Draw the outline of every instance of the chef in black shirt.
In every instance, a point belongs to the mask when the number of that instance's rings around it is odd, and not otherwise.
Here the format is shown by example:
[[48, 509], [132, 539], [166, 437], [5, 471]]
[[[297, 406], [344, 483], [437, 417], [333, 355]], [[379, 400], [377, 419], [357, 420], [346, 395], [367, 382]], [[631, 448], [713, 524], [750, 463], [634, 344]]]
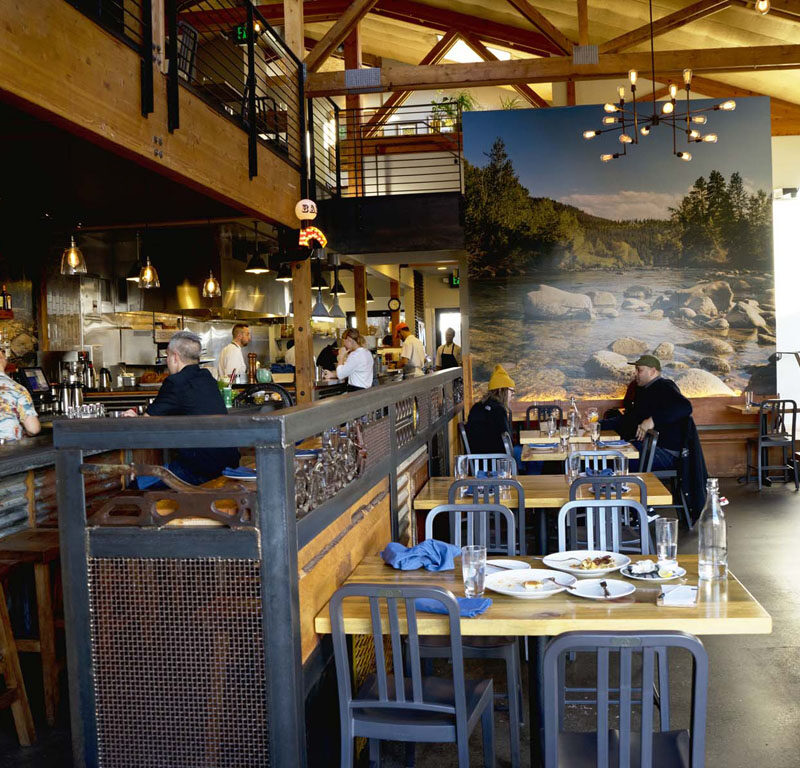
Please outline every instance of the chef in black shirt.
[[[188, 415], [225, 415], [227, 411], [216, 381], [208, 370], [199, 368], [201, 341], [199, 336], [189, 331], [179, 331], [171, 337], [167, 350], [167, 366], [170, 374], [164, 381], [157, 396], [147, 409], [145, 416]], [[239, 451], [235, 448], [183, 448], [177, 450], [175, 459], [166, 465], [171, 472], [186, 482], [197, 485], [219, 476], [225, 467], [237, 467], [239, 462]], [[158, 487], [164, 487], [156, 477], [138, 477], [137, 482], [139, 489]], [[135, 411], [128, 411], [124, 415], [136, 415]]]

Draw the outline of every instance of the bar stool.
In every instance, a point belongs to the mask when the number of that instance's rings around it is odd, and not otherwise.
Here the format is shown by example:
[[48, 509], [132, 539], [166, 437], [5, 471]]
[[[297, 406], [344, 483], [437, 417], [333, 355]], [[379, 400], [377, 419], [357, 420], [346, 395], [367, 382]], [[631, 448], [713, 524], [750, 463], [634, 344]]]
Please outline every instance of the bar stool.
[[12, 632], [3, 584], [12, 570], [16, 567], [15, 563], [0, 561], [0, 674], [4, 679], [5, 690], [0, 696], [0, 709], [11, 708], [13, 718], [19, 742], [23, 746], [30, 746], [35, 740], [35, 728], [20, 667], [18, 654]]
[[38, 653], [41, 658], [46, 719], [49, 725], [54, 725], [58, 705], [59, 691], [58, 681], [59, 663], [56, 655], [55, 634], [55, 623], [50, 572], [51, 563], [59, 560], [59, 535], [56, 529], [26, 529], [0, 539], [0, 562], [13, 566], [29, 563], [33, 564], [38, 625], [38, 636], [34, 638], [15, 638], [16, 651]]

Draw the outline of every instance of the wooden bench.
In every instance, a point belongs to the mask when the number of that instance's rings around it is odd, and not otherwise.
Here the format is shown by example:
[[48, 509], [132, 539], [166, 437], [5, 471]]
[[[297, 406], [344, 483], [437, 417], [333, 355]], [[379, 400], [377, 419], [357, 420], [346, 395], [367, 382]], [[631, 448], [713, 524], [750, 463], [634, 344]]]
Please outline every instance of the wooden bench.
[[4, 677], [5, 689], [0, 695], [0, 709], [11, 708], [13, 718], [19, 741], [22, 746], [30, 746], [35, 740], [35, 728], [20, 667], [17, 649], [12, 632], [3, 584], [17, 564], [0, 561], [0, 675]]

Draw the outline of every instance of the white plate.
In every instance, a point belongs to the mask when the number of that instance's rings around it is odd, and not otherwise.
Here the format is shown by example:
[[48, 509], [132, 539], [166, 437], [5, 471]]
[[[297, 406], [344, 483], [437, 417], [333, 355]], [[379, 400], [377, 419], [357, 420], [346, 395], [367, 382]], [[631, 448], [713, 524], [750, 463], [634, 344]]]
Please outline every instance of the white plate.
[[[635, 590], [635, 586], [627, 582], [616, 579], [586, 579], [577, 581], [575, 589], [569, 591], [574, 594], [583, 598], [602, 600], [623, 597], [632, 594]], [[606, 597], [604, 592], [600, 584], [601, 581], [605, 581], [610, 597]]]
[[229, 479], [235, 480], [250, 481], [256, 481], [258, 476], [245, 476], [230, 474], [228, 474], [223, 471], [222, 475]]
[[[485, 584], [486, 588], [498, 593], [521, 599], [539, 599], [548, 597], [561, 592], [576, 582], [575, 578], [567, 574], [556, 572], [546, 569], [515, 569], [513, 570], [493, 573], [486, 576]], [[541, 590], [529, 591], [522, 586], [523, 581], [536, 580], [542, 581], [545, 579], [554, 579], [555, 583], [551, 581], [547, 582]]]
[[630, 566], [625, 566], [620, 571], [621, 574], [628, 578], [636, 580], [651, 581], [668, 581], [680, 578], [686, 575], [686, 570], [679, 566], [675, 569], [672, 576], [666, 577], [660, 577], [657, 571], [647, 574], [635, 574], [630, 571]]
[[511, 570], [517, 570], [528, 569], [529, 567], [527, 562], [509, 559], [500, 559], [494, 558], [487, 560], [487, 575], [493, 573], [510, 571]]
[[[581, 576], [600, 576], [610, 573], [626, 566], [631, 562], [630, 558], [623, 554], [597, 550], [574, 550], [554, 553], [543, 558], [543, 564], [548, 567]], [[594, 569], [588, 570], [578, 567], [578, 562], [587, 557], [597, 558], [608, 555], [614, 558], [614, 565], [607, 568]]]

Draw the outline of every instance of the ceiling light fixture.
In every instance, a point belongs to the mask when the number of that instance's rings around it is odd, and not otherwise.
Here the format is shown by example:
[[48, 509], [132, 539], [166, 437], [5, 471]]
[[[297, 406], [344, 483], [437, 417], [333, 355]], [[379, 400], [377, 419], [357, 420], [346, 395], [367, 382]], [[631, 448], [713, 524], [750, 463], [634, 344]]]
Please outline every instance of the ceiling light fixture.
[[769, 13], [771, 5], [770, 4], [770, 0], [756, 0], [754, 7], [757, 12], [761, 15], [765, 15]]
[[[632, 108], [626, 105], [624, 88], [618, 88], [619, 104], [606, 103], [603, 110], [607, 113], [614, 113], [615, 118], [603, 117], [603, 124], [609, 127], [582, 132], [584, 139], [590, 140], [603, 133], [611, 131], [619, 131], [618, 139], [623, 146], [620, 152], [601, 154], [600, 159], [605, 163], [627, 154], [627, 144], [639, 144], [639, 136], [648, 136], [653, 128], [661, 124], [671, 125], [673, 137], [673, 153], [678, 159], [687, 162], [693, 158], [690, 152], [678, 150], [677, 142], [679, 133], [685, 134], [687, 143], [717, 143], [717, 134], [703, 134], [692, 128], [692, 124], [705, 125], [708, 117], [700, 113], [719, 110], [732, 111], [736, 106], [735, 100], [729, 100], [692, 113], [690, 101], [692, 70], [688, 68], [683, 70], [683, 86], [686, 93], [685, 112], [676, 113], [679, 86], [673, 82], [668, 84], [669, 101], [664, 102], [659, 115], [656, 100], [656, 82], [652, 0], [649, 0], [651, 72], [652, 88], [652, 113], [648, 118], [637, 113], [636, 88], [639, 73], [635, 70], [629, 70], [628, 77], [631, 93]], [[769, 11], [769, 0], [756, 0], [756, 8], [761, 14]], [[761, 10], [765, 5], [767, 10]]]
[[74, 235], [70, 237], [70, 244], [63, 250], [61, 259], [60, 270], [61, 275], [75, 275], [86, 274], [87, 270], [85, 260], [81, 250], [77, 246]]
[[216, 298], [221, 296], [221, 283], [213, 275], [213, 271], [210, 269], [208, 278], [204, 281], [202, 289], [202, 296], [205, 298]]
[[317, 288], [317, 300], [312, 310], [311, 317], [316, 320], [325, 321], [331, 321], [333, 318], [322, 300], [322, 296], [321, 289]]
[[148, 256], [145, 263], [141, 267], [138, 280], [138, 287], [141, 289], [152, 289], [160, 287], [160, 280], [156, 269], [151, 263], [149, 256]]
[[293, 279], [289, 262], [284, 262], [280, 264], [275, 280], [281, 282], [291, 282]]
[[371, 293], [367, 290], [366, 299], [366, 304], [373, 303], [375, 300]]
[[140, 246], [140, 235], [137, 230], [136, 237], [136, 261], [132, 264], [125, 281], [138, 283], [141, 269]]
[[341, 308], [339, 302], [339, 295], [334, 293], [334, 298], [333, 303], [330, 309], [330, 316], [334, 319], [346, 319], [346, 314]]
[[338, 277], [338, 268], [335, 273], [337, 273], [335, 277], [332, 285], [330, 289], [331, 294], [335, 295], [342, 294], [346, 294], [346, 290], [341, 282]]
[[259, 252], [258, 233], [258, 225], [256, 221], [254, 225], [255, 235], [255, 239], [253, 253], [245, 269], [245, 272], [258, 275], [268, 273], [270, 270]]

